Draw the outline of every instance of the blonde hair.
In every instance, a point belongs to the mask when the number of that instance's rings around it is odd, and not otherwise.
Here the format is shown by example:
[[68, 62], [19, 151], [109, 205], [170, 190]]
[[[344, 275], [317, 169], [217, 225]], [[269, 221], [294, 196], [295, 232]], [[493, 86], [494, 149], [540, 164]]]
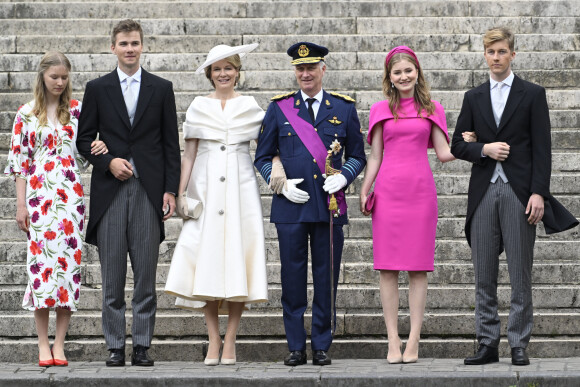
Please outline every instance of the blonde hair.
[[488, 30], [487, 30], [483, 37], [484, 51], [489, 46], [499, 41], [507, 40], [510, 51], [514, 52], [515, 42], [515, 37], [513, 33], [509, 28], [505, 27], [494, 27]]
[[383, 79], [383, 92], [385, 96], [389, 101], [389, 107], [396, 121], [399, 117], [398, 111], [400, 104], [400, 94], [397, 88], [393, 87], [390, 78], [390, 73], [394, 65], [404, 59], [414, 65], [418, 72], [416, 83], [414, 89], [414, 94], [415, 106], [419, 115], [422, 116], [422, 111], [425, 110], [429, 116], [435, 112], [435, 106], [431, 100], [429, 87], [424, 77], [422, 70], [413, 56], [405, 53], [398, 53], [393, 55], [387, 65], [385, 63]]
[[[238, 85], [237, 84], [239, 80], [239, 71], [240, 73], [242, 67], [240, 55], [236, 54], [235, 55], [225, 58], [224, 59], [233, 66], [238, 72], [234, 85]], [[210, 82], [212, 86], [215, 90], [215, 84], [211, 78], [212, 69], [213, 63], [212, 63], [204, 69], [206, 77]]]
[[[63, 53], [55, 51], [45, 53], [39, 64], [35, 82], [33, 87], [34, 99], [34, 106], [33, 113], [38, 118], [40, 125], [45, 125], [48, 123], [47, 116], [47, 104], [46, 97], [47, 93], [44, 81], [44, 74], [50, 67], [63, 65], [70, 73], [71, 69], [71, 65], [69, 60]], [[60, 96], [57, 111], [57, 116], [58, 120], [62, 125], [66, 125], [70, 120], [70, 102], [72, 94], [72, 86], [70, 78]]]

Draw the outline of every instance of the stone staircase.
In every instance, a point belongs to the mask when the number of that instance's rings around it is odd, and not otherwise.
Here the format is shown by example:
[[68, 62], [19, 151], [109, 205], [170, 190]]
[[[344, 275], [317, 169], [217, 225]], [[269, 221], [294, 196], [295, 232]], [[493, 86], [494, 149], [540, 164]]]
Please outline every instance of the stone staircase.
[[[480, 35], [493, 24], [509, 25], [517, 35], [514, 70], [520, 77], [546, 86], [551, 113], [553, 158], [552, 193], [579, 218], [580, 214], [580, 34], [578, 25], [579, 1], [361, 1], [279, 1], [271, 0], [237, 1], [60, 1], [0, 1], [0, 151], [5, 161], [15, 109], [31, 98], [30, 86], [42, 52], [53, 48], [67, 53], [73, 65], [74, 97], [81, 98], [86, 81], [113, 70], [116, 58], [110, 52], [110, 32], [115, 22], [130, 16], [142, 22], [145, 35], [144, 68], [174, 82], [179, 122], [183, 122], [186, 109], [194, 96], [207, 94], [210, 86], [205, 77], [193, 73], [211, 47], [221, 43], [233, 45], [260, 42], [259, 48], [244, 60], [239, 92], [255, 96], [264, 109], [271, 96], [297, 88], [285, 50], [293, 43], [306, 39], [327, 46], [331, 52], [327, 59], [326, 89], [345, 93], [356, 99], [362, 126], [366, 133], [370, 104], [383, 98], [381, 91], [382, 64], [387, 50], [402, 43], [416, 50], [436, 99], [445, 107], [452, 132], [465, 91], [488, 78]], [[462, 358], [475, 348], [473, 269], [463, 231], [470, 164], [457, 161], [443, 165], [429, 152], [439, 196], [439, 213], [435, 270], [431, 275], [421, 347], [421, 357]], [[548, 237], [540, 224], [535, 250], [534, 285], [535, 324], [529, 353], [534, 357], [580, 357], [580, 240], [578, 228]], [[386, 334], [379, 297], [377, 273], [372, 270], [371, 222], [358, 211], [359, 178], [348, 191], [351, 223], [345, 229], [346, 238], [338, 296], [338, 326], [331, 354], [336, 358], [385, 358]], [[0, 362], [34, 362], [37, 353], [33, 315], [20, 307], [26, 280], [25, 238], [15, 224], [15, 188], [11, 179], [0, 176]], [[260, 177], [266, 238], [270, 302], [257, 305], [243, 317], [239, 333], [238, 358], [243, 361], [280, 361], [287, 350], [282, 321], [278, 251], [275, 228], [268, 221], [271, 200], [269, 191]], [[161, 246], [158, 274], [158, 313], [152, 355], [156, 360], [202, 360], [207, 346], [203, 316], [174, 308], [173, 299], [162, 292], [181, 221], [175, 217], [166, 222], [167, 240]], [[71, 360], [102, 360], [107, 352], [101, 332], [101, 283], [98, 257], [94, 248], [85, 246], [88, 253], [84, 262], [80, 311], [73, 316], [67, 346]], [[508, 270], [502, 255], [499, 283], [499, 299], [504, 332], [510, 297]], [[409, 333], [406, 275], [401, 275], [400, 335]], [[129, 270], [126, 297], [130, 309], [132, 279]], [[508, 354], [507, 340], [502, 340], [501, 357]], [[82, 177], [90, 192], [88, 174]]]

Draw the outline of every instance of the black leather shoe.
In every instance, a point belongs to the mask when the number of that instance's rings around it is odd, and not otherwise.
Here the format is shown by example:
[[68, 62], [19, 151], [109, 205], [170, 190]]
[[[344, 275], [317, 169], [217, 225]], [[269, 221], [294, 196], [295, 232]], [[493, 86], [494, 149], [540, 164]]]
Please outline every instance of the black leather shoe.
[[152, 366], [154, 365], [154, 361], [148, 356], [147, 351], [148, 348], [141, 346], [137, 345], [133, 349], [131, 360], [131, 365], [134, 366]]
[[511, 349], [512, 363], [513, 365], [522, 366], [529, 365], [530, 363], [529, 359], [526, 353], [525, 348], [517, 347]]
[[109, 357], [106, 361], [106, 366], [109, 367], [120, 367], [125, 366], [125, 350], [126, 349], [123, 348], [119, 349], [109, 349], [110, 353]]
[[315, 350], [313, 353], [313, 357], [312, 364], [322, 366], [331, 364], [331, 360], [330, 356], [325, 352], [327, 351], [319, 350]]
[[467, 358], [463, 361], [465, 365], [481, 365], [495, 362], [499, 362], [498, 349], [484, 345], [480, 345], [476, 354], [472, 357]]
[[284, 362], [284, 364], [288, 366], [294, 366], [303, 365], [307, 363], [307, 359], [306, 352], [304, 351], [292, 351], [285, 357]]

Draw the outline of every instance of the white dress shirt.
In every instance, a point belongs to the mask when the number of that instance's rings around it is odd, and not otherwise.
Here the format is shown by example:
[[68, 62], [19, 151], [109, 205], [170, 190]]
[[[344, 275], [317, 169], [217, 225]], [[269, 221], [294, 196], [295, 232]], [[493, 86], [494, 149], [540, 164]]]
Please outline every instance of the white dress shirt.
[[323, 91], [322, 89], [313, 97], [309, 96], [301, 90], [301, 95], [306, 104], [307, 109], [308, 107], [308, 102], [305, 101], [309, 98], [313, 98], [317, 101], [314, 101], [312, 108], [314, 112], [314, 115], [315, 119], [316, 119], [319, 108], [323, 98]]
[[[138, 99], [140, 88], [141, 82], [142, 70], [140, 66], [138, 71], [130, 77], [134, 80], [131, 84], [131, 90], [135, 98], [135, 103], [138, 104]], [[130, 76], [126, 74], [117, 66], [117, 71], [123, 93], [125, 93], [127, 86], [127, 79]]]

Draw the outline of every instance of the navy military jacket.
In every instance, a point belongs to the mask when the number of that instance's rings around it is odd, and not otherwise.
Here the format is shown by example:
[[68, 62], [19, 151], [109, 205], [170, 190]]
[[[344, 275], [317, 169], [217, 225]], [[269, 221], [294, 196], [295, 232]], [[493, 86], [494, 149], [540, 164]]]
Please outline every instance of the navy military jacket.
[[[266, 112], [256, 150], [255, 166], [269, 184], [273, 157], [279, 155], [288, 179], [305, 179], [296, 187], [309, 193], [310, 197], [305, 204], [294, 204], [281, 194], [273, 197], [270, 222], [277, 223], [329, 222], [328, 195], [323, 189], [324, 179], [316, 162], [282, 112], [275, 100], [283, 98], [294, 98], [294, 109], [299, 109], [298, 116], [311, 123], [306, 104], [301, 97], [301, 93], [297, 92], [279, 97], [274, 97]], [[322, 102], [313, 125], [328, 151], [333, 140], [338, 140], [341, 145], [340, 153], [333, 156], [332, 167], [340, 170], [347, 180], [347, 188], [366, 165], [363, 140], [359, 121], [354, 102], [350, 97], [324, 92]], [[334, 224], [347, 224], [347, 213], [333, 219]], [[342, 165], [343, 155], [346, 161]]]

